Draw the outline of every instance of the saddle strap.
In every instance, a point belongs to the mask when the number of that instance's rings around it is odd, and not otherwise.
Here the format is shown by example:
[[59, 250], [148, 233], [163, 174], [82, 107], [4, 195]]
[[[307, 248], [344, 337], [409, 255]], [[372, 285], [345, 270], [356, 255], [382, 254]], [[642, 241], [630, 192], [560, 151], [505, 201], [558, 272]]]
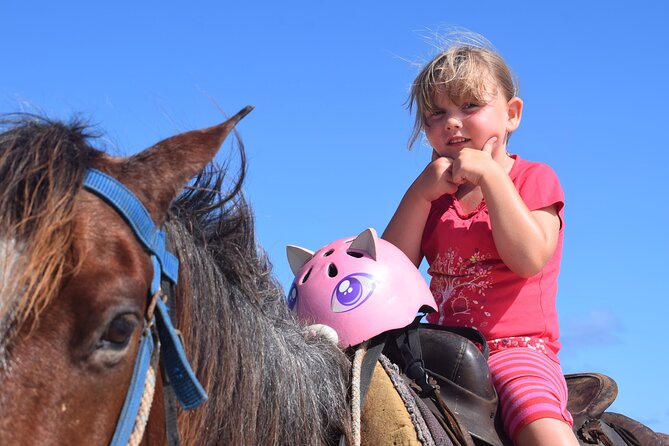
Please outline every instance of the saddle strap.
[[437, 390], [430, 399], [434, 402], [442, 417], [438, 417], [453, 444], [457, 446], [475, 446], [473, 440], [466, 427], [462, 424], [460, 420], [449, 408], [441, 396], [440, 392]]
[[612, 412], [605, 412], [602, 416], [602, 420], [616, 431], [629, 445], [638, 446], [664, 446], [669, 445], [669, 438], [663, 434], [655, 432], [647, 426], [624, 415]]
[[[623, 430], [619, 430], [600, 419], [592, 419], [585, 422], [582, 427], [578, 430], [578, 435], [580, 439], [584, 440], [586, 444], [591, 444], [609, 446], [642, 446], [634, 436]], [[629, 434], [624, 437], [620, 433]]]
[[632, 446], [643, 446], [633, 434], [629, 431], [623, 427], [612, 424], [607, 423], [624, 441], [627, 445]]
[[365, 399], [367, 394], [372, 377], [374, 373], [377, 362], [385, 345], [386, 339], [385, 335], [378, 336], [364, 343], [362, 348], [366, 349], [361, 365], [360, 376], [360, 407], [364, 406]]

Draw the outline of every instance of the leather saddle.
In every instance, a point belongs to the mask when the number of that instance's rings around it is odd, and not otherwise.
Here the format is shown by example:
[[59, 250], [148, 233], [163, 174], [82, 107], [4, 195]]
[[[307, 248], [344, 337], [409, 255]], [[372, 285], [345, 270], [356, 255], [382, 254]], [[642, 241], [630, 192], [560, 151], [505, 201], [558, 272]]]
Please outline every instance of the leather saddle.
[[[498, 402], [497, 395], [491, 381], [487, 364], [487, 347], [483, 336], [474, 330], [445, 327], [427, 324], [415, 324], [404, 330], [411, 333], [393, 337], [395, 342], [386, 342], [383, 353], [405, 373], [406, 379], [443, 427], [452, 429], [453, 425], [462, 426], [469, 439], [463, 439], [462, 444], [497, 446], [511, 446], [512, 442], [505, 434], [497, 408]], [[574, 419], [573, 431], [582, 445], [624, 446], [649, 445], [664, 445], [665, 436], [655, 433], [640, 423], [621, 415], [605, 412], [617, 396], [617, 386], [614, 380], [605, 375], [596, 373], [565, 374], [569, 395], [568, 408]], [[425, 381], [432, 389], [426, 388]]]

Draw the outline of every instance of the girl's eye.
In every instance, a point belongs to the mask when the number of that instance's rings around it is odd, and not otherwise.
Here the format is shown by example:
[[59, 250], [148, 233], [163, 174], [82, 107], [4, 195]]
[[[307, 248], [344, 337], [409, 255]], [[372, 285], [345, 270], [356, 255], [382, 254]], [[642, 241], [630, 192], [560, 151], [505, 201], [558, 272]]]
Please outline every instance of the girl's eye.
[[439, 121], [440, 118], [444, 116], [444, 111], [442, 110], [435, 110], [428, 113], [425, 118], [425, 122], [426, 122], [428, 126]]
[[471, 102], [470, 102], [462, 104], [462, 109], [465, 110], [470, 110], [479, 107], [479, 105], [475, 103]]
[[444, 112], [440, 110], [436, 110], [428, 113], [426, 117], [426, 120], [433, 120], [437, 119], [444, 114]]

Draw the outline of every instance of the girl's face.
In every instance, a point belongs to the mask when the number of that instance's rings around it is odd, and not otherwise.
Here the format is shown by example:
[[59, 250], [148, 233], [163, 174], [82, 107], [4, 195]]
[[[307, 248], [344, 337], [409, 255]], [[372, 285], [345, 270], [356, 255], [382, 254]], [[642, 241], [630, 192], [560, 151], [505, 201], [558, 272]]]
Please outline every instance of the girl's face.
[[506, 154], [506, 136], [519, 126], [522, 110], [522, 99], [515, 97], [507, 101], [495, 86], [486, 89], [491, 92], [482, 103], [472, 99], [463, 98], [455, 103], [445, 93], [438, 94], [435, 98], [435, 110], [424, 117], [424, 130], [428, 140], [437, 154], [446, 157], [455, 158], [463, 148], [471, 148], [480, 150], [491, 137], [498, 137], [493, 149], [493, 159]]

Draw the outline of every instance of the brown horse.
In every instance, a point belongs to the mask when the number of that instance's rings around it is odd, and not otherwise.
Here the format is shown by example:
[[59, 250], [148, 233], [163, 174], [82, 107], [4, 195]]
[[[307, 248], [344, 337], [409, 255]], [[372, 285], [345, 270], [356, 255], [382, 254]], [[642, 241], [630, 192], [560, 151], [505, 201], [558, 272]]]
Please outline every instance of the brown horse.
[[[203, 445], [224, 444], [333, 444], [350, 434], [350, 419], [346, 398], [350, 362], [332, 343], [308, 332], [288, 313], [281, 288], [271, 274], [270, 266], [255, 242], [252, 217], [240, 191], [244, 168], [243, 149], [240, 145], [242, 173], [230, 182], [223, 170], [209, 169], [177, 197], [182, 188], [210, 162], [233, 127], [250, 109], [246, 109], [220, 125], [173, 136], [131, 157], [113, 157], [92, 147], [86, 127], [77, 122], [67, 124], [29, 116], [4, 118], [0, 144], [0, 445], [109, 445], [131, 380], [140, 339], [148, 328], [144, 318], [152, 313], [150, 289], [154, 270], [148, 251], [118, 211], [97, 195], [82, 187], [86, 173], [93, 168], [121, 182], [144, 205], [153, 223], [166, 229], [169, 244], [180, 261], [179, 279], [174, 291], [176, 322], [182, 333], [190, 362], [210, 400], [195, 411], [178, 413], [178, 428], [183, 444]], [[164, 378], [158, 372], [150, 415], [142, 440], [143, 444], [166, 444], [165, 411], [163, 401]]]

